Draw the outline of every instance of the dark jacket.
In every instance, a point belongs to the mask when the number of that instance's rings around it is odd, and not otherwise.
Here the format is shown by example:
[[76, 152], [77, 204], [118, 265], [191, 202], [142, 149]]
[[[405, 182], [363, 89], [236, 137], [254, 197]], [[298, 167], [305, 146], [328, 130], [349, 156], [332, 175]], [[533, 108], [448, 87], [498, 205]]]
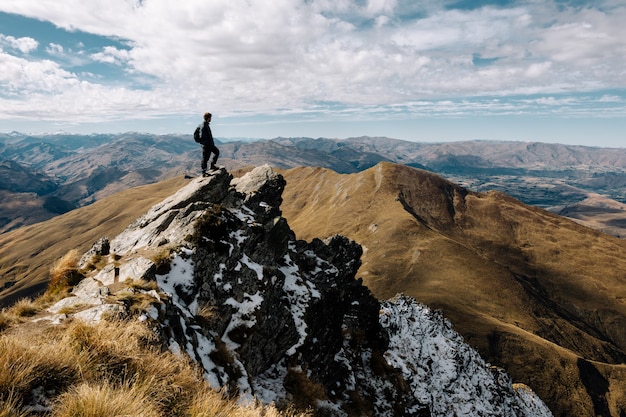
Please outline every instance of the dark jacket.
[[202, 130], [201, 138], [201, 142], [203, 146], [214, 146], [214, 142], [211, 130], [208, 122], [204, 122]]

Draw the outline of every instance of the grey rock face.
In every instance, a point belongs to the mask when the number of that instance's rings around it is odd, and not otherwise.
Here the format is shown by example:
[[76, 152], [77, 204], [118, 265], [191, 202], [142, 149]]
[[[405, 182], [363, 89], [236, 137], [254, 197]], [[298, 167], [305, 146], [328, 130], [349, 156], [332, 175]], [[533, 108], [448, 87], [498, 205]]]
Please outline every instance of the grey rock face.
[[110, 243], [108, 237], [101, 237], [98, 241], [94, 243], [90, 250], [85, 253], [81, 258], [79, 262], [79, 267], [84, 268], [90, 261], [94, 256], [104, 256], [109, 255], [110, 251]]

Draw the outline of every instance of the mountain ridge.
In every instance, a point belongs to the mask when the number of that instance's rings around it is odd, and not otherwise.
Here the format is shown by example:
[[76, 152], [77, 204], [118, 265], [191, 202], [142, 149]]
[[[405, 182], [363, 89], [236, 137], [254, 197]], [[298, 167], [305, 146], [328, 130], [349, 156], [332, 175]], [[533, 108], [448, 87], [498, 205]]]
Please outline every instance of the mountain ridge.
[[[386, 299], [402, 292], [436, 309], [441, 309], [457, 330], [486, 360], [506, 369], [514, 379], [532, 387], [557, 415], [619, 415], [626, 405], [626, 368], [623, 363], [624, 287], [623, 279], [625, 242], [582, 226], [544, 210], [524, 204], [500, 192], [478, 193], [464, 189], [432, 173], [399, 165], [384, 163], [358, 174], [341, 174], [322, 168], [298, 168], [279, 171], [287, 181], [282, 197], [281, 211], [299, 239], [308, 240], [340, 233], [359, 243], [363, 249], [359, 274], [377, 298]], [[100, 202], [59, 217], [67, 223], [56, 225], [66, 231], [90, 227], [87, 219], [96, 218]], [[137, 197], [158, 191], [171, 194], [180, 187], [174, 181], [160, 186], [147, 186]], [[27, 229], [35, 242], [52, 233], [53, 228], [35, 225]], [[20, 230], [0, 236], [18, 244]], [[6, 245], [1, 244], [0, 258], [9, 261]], [[81, 221], [69, 220], [84, 210], [90, 210]], [[133, 194], [128, 192], [124, 204], [133, 205]], [[101, 232], [86, 240], [87, 244], [102, 236]], [[23, 256], [40, 256], [27, 250]], [[110, 224], [120, 221], [114, 215]], [[39, 278], [45, 281], [45, 269]], [[55, 246], [63, 247], [62, 239]]]
[[[479, 193], [469, 192], [431, 173], [384, 163], [358, 174], [342, 175], [316, 168], [297, 168], [283, 173], [288, 180], [282, 211], [297, 235], [306, 240], [314, 233], [321, 236], [339, 233], [361, 243], [365, 249], [360, 274], [376, 296], [383, 299], [401, 291], [435, 308], [441, 308], [465, 337], [491, 362], [516, 364], [515, 377], [522, 381], [541, 380], [546, 384], [534, 387], [553, 409], [568, 415], [583, 415], [582, 409], [569, 409], [574, 402], [590, 404], [585, 391], [570, 391], [568, 400], [555, 400], [561, 386], [583, 386], [584, 373], [579, 370], [578, 359], [594, 363], [605, 377], [614, 374], [611, 384], [623, 394], [625, 338], [622, 329], [626, 326], [624, 306], [624, 242], [540, 209], [526, 205], [500, 192]], [[549, 378], [543, 376], [544, 368], [565, 368]], [[516, 373], [523, 368], [526, 376]]]
[[45, 288], [50, 266], [71, 249], [85, 251], [97, 240], [108, 233], [120, 233], [124, 227], [154, 204], [171, 194], [188, 181], [181, 177], [175, 177], [160, 183], [141, 186], [119, 192], [115, 196], [55, 217], [44, 222], [28, 225], [7, 233], [0, 234], [0, 305], [5, 306], [25, 297], [29, 297]]
[[[189, 355], [201, 368], [209, 384], [245, 401], [255, 398], [265, 404], [295, 404], [298, 409], [311, 408], [313, 416], [443, 416], [456, 415], [530, 417], [548, 417], [553, 414], [529, 387], [514, 383], [504, 370], [489, 365], [468, 345], [443, 315], [403, 295], [380, 303], [355, 275], [360, 266], [361, 246], [339, 234], [327, 239], [297, 240], [280, 211], [285, 179], [264, 165], [237, 179], [221, 169], [208, 177], [194, 179], [136, 219], [113, 239], [102, 238], [78, 262], [84, 276], [68, 296], [52, 304], [36, 321], [56, 326], [78, 320], [91, 324], [114, 317], [146, 323], [172, 353]], [[37, 402], [55, 405], [54, 396], [64, 395], [55, 388], [40, 393]], [[156, 282], [152, 290], [138, 290], [138, 282]], [[141, 297], [142, 306], [130, 306], [126, 300]]]

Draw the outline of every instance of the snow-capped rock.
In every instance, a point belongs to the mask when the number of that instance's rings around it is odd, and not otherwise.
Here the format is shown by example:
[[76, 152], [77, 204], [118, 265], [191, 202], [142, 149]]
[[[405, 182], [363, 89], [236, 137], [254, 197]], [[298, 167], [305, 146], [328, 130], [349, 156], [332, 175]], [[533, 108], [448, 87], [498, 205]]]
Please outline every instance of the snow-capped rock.
[[452, 329], [451, 323], [438, 311], [434, 311], [406, 296], [396, 296], [394, 299], [384, 302], [381, 309], [380, 322], [389, 335], [389, 345], [385, 355], [388, 363], [394, 367], [401, 370], [403, 375], [410, 385], [413, 395], [423, 404], [428, 404], [431, 416], [551, 416], [551, 412], [528, 387], [521, 384], [513, 385], [511, 379], [503, 370], [486, 364], [476, 351], [466, 344], [462, 337]]
[[200, 364], [208, 381], [216, 388], [224, 388], [241, 398], [314, 407], [319, 415], [434, 416], [551, 416], [550, 411], [528, 387], [513, 384], [506, 373], [487, 364], [461, 338], [442, 315], [402, 295], [381, 304], [355, 276], [360, 265], [361, 246], [342, 236], [308, 242], [298, 241], [279, 211], [285, 180], [265, 165], [234, 181], [224, 169], [207, 178], [197, 178], [131, 224], [126, 230], [110, 241], [109, 264], [93, 275], [99, 285], [115, 287], [129, 279], [149, 279], [157, 281], [160, 291], [145, 292], [156, 301], [138, 319], [152, 323], [172, 352], [188, 355]]

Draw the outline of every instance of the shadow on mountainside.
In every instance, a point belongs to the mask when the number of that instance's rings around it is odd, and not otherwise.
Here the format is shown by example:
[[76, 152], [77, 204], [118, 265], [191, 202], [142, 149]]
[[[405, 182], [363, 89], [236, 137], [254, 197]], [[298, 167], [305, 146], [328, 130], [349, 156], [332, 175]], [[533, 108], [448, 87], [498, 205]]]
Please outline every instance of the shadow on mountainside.
[[362, 244], [365, 249], [360, 275], [378, 298], [388, 298], [401, 291], [433, 307], [441, 308], [463, 335], [489, 360], [508, 369], [515, 378], [534, 387], [557, 415], [594, 416], [595, 403], [583, 380], [578, 359], [603, 363], [599, 371], [609, 383], [611, 392], [623, 393], [608, 397], [613, 415], [618, 415], [626, 395], [626, 333], [626, 307], [623, 302], [626, 297], [626, 242], [587, 228], [554, 214], [524, 204], [499, 192], [475, 193], [453, 184], [432, 173], [384, 163], [361, 173], [346, 176], [310, 167], [285, 171], [287, 182], [283, 206], [284, 214], [297, 235], [305, 239], [340, 233]]

